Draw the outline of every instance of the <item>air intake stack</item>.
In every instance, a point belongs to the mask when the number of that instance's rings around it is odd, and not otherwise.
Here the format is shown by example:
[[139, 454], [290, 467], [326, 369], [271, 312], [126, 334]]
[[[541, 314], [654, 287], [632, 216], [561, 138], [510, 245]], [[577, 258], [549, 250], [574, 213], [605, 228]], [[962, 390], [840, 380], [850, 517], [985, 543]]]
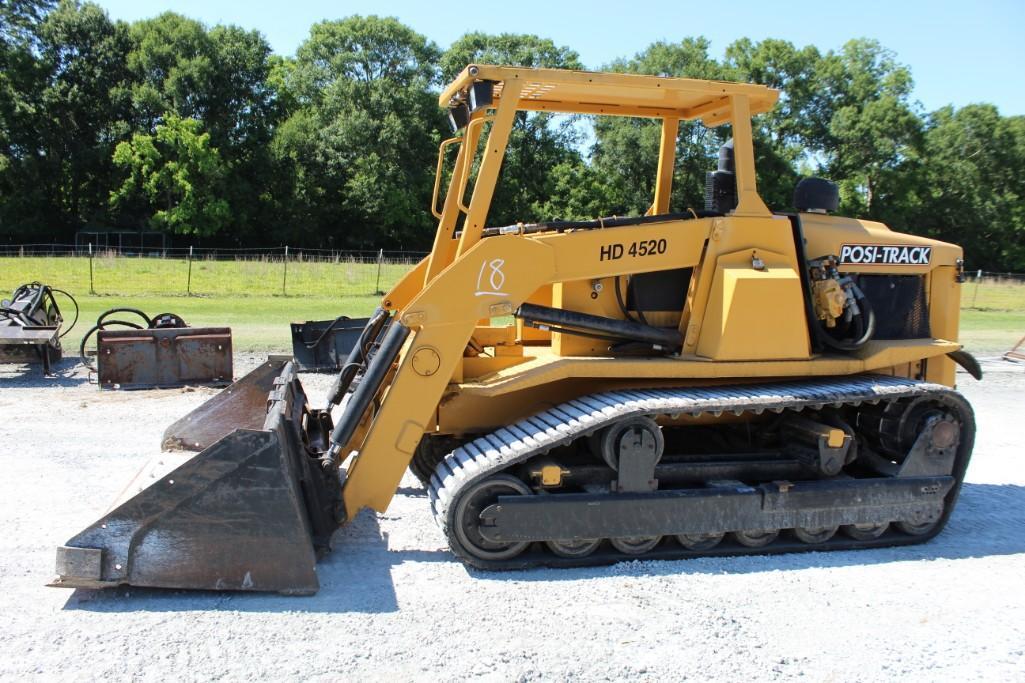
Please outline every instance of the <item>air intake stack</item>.
[[733, 140], [731, 139], [720, 147], [717, 170], [706, 174], [705, 203], [705, 210], [725, 214], [736, 208], [738, 202], [736, 184]]
[[827, 180], [815, 176], [801, 179], [794, 190], [793, 205], [799, 212], [822, 213], [836, 212], [839, 204], [839, 191], [837, 185]]

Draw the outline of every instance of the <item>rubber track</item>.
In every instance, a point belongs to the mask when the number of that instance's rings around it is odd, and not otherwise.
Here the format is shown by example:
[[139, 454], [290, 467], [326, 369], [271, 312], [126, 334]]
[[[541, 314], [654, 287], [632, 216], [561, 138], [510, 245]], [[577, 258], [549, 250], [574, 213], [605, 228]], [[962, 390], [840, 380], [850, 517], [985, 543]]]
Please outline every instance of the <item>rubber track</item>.
[[[893, 539], [894, 530], [871, 542], [836, 538], [824, 544], [812, 546], [783, 538], [764, 548], [752, 549], [726, 543], [710, 551], [689, 551], [680, 547], [667, 551], [661, 547], [641, 556], [627, 556], [612, 550], [577, 559], [559, 558], [547, 552], [529, 552], [512, 560], [486, 561], [471, 555], [452, 543], [450, 514], [460, 493], [473, 483], [580, 438], [621, 419], [639, 415], [676, 417], [688, 416], [777, 412], [850, 406], [933, 394], [954, 401], [970, 424], [963, 427], [960, 463], [955, 463], [956, 495], [972, 444], [975, 429], [970, 407], [955, 391], [943, 385], [884, 375], [857, 376], [747, 385], [613, 391], [584, 396], [559, 405], [470, 441], [446, 455], [436, 468], [427, 488], [434, 518], [461, 560], [484, 569], [513, 569], [536, 565], [553, 566], [581, 566], [630, 560], [739, 554], [759, 554], [799, 550], [887, 546], [926, 540], [936, 534]], [[949, 514], [949, 508], [934, 533], [938, 533]]]

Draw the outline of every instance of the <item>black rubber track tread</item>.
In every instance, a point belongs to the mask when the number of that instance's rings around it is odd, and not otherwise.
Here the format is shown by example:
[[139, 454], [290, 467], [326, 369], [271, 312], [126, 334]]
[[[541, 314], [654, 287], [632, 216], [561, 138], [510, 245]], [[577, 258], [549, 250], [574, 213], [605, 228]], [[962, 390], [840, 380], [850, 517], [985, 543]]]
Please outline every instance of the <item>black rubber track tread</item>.
[[[748, 385], [614, 391], [580, 397], [469, 442], [449, 453], [438, 465], [427, 488], [433, 514], [449, 542], [451, 551], [468, 565], [487, 570], [514, 570], [532, 567], [574, 567], [612, 564], [625, 561], [768, 554], [801, 551], [844, 550], [908, 545], [926, 542], [941, 532], [954, 508], [974, 444], [975, 426], [972, 408], [960, 394], [943, 385], [881, 375], [861, 375]], [[962, 426], [961, 440], [953, 466], [954, 486], [947, 495], [942, 516], [932, 531], [919, 536], [910, 536], [892, 528], [875, 540], [859, 541], [838, 534], [822, 544], [806, 544], [785, 530], [775, 542], [761, 548], [747, 548], [737, 543], [728, 535], [721, 544], [707, 551], [690, 551], [668, 538], [643, 555], [625, 555], [610, 547], [607, 539], [595, 553], [583, 558], [564, 558], [553, 555], [540, 541], [515, 558], [501, 561], [484, 561], [462, 548], [451, 530], [456, 499], [469, 484], [503, 471], [530, 458], [591, 433], [612, 422], [636, 415], [652, 416], [733, 412], [760, 414], [766, 410], [777, 412], [889, 402], [912, 397], [928, 397], [958, 413]], [[545, 420], [552, 415], [572, 416], [576, 425], [563, 419]], [[653, 405], [673, 403], [671, 410], [652, 409]], [[592, 418], [601, 411], [608, 419], [583, 419], [588, 412]], [[693, 406], [680, 406], [690, 401]]]

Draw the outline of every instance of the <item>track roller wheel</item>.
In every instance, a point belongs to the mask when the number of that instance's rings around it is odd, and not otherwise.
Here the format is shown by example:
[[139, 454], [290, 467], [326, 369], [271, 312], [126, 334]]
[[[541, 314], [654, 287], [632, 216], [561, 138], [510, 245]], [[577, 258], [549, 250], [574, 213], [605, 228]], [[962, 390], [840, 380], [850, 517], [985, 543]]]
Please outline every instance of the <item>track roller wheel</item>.
[[902, 532], [911, 536], [922, 536], [927, 534], [933, 530], [939, 522], [942, 514], [934, 515], [927, 513], [914, 514], [910, 519], [899, 521], [895, 523], [896, 528]]
[[618, 472], [621, 450], [628, 444], [635, 448], [644, 449], [654, 454], [654, 462], [658, 462], [662, 455], [664, 448], [664, 437], [660, 427], [653, 419], [643, 416], [638, 416], [618, 422], [603, 430], [597, 441], [599, 454], [610, 468]]
[[779, 536], [779, 529], [768, 529], [766, 530], [749, 530], [732, 532], [736, 541], [742, 545], [751, 548], [758, 548], [763, 547], [771, 543]]
[[843, 525], [842, 530], [846, 535], [855, 540], [862, 541], [867, 541], [879, 538], [889, 527], [889, 523], [882, 523], [880, 524], [861, 524]]
[[596, 550], [600, 545], [602, 539], [579, 539], [572, 540], [546, 541], [546, 545], [553, 554], [559, 557], [568, 558], [580, 558], [588, 556]]
[[661, 540], [661, 536], [653, 537], [623, 537], [610, 539], [612, 546], [621, 553], [628, 555], [640, 555], [645, 553], [656, 547]]
[[685, 548], [696, 551], [704, 551], [713, 548], [721, 542], [725, 535], [724, 533], [708, 533], [706, 534], [680, 534], [676, 536], [679, 543]]
[[530, 488], [517, 478], [504, 474], [499, 474], [475, 483], [461, 496], [454, 511], [453, 520], [455, 539], [466, 552], [480, 559], [493, 561], [510, 559], [524, 551], [531, 544], [527, 542], [500, 543], [485, 539], [479, 531], [481, 521], [480, 514], [484, 509], [496, 502], [499, 496], [510, 495], [532, 495]]
[[833, 537], [838, 529], [837, 525], [829, 527], [798, 527], [793, 529], [794, 535], [801, 541], [807, 544], [818, 544], [823, 543]]

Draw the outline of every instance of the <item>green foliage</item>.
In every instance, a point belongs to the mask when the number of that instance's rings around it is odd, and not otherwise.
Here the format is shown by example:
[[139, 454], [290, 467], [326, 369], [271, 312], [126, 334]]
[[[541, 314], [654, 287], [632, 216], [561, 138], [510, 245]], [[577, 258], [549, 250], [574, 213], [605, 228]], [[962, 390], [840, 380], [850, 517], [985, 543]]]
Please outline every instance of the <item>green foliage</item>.
[[59, 221], [66, 226], [103, 220], [106, 210], [107, 185], [114, 174], [112, 155], [115, 141], [129, 131], [128, 73], [125, 67], [125, 55], [130, 46], [126, 24], [112, 23], [98, 6], [65, 1], [46, 17], [41, 27], [40, 61], [50, 75], [42, 94], [42, 102], [47, 115], [39, 120], [47, 127], [40, 133], [47, 142], [44, 155], [38, 160], [44, 183], [60, 198], [55, 207], [60, 213]]
[[[579, 145], [582, 140], [577, 117], [551, 115], [541, 113], [517, 112], [500, 176], [487, 221], [498, 226], [523, 221], [536, 221], [564, 215], [563, 206], [555, 201], [561, 195], [556, 186], [561, 168], [580, 164]], [[441, 69], [446, 81], [452, 79], [469, 64], [478, 63], [543, 68], [582, 69], [577, 52], [565, 46], [558, 46], [551, 40], [528, 34], [507, 34], [493, 35], [473, 31], [457, 39], [441, 59]], [[483, 135], [480, 145], [486, 144]]]
[[[315, 24], [294, 57], [273, 56], [264, 35], [235, 26], [209, 26], [172, 12], [129, 24], [111, 20], [98, 5], [77, 0], [7, 0], [0, 3], [0, 237], [7, 240], [68, 240], [77, 229], [153, 227], [222, 244], [283, 243], [341, 248], [426, 248], [435, 224], [428, 211], [438, 143], [450, 134], [436, 100], [441, 87], [471, 62], [527, 66], [583, 69], [577, 52], [540, 35], [466, 33], [445, 50], [392, 17], [358, 16]], [[891, 52], [873, 40], [856, 39], [828, 53], [780, 40], [736, 40], [718, 60], [703, 37], [654, 43], [635, 55], [615, 60], [605, 68], [622, 72], [759, 82], [781, 90], [778, 106], [753, 120], [759, 191], [770, 207], [786, 210], [800, 175], [819, 174], [841, 185], [841, 212], [884, 221], [893, 227], [956, 242], [965, 246], [969, 268], [1025, 270], [1025, 117], [1004, 117], [990, 104], [925, 113], [911, 98], [913, 77]], [[645, 213], [653, 200], [660, 128], [654, 120], [521, 113], [517, 115], [488, 222], [493, 225], [522, 221]], [[696, 122], [682, 122], [677, 147], [671, 210], [702, 207], [705, 173], [715, 167], [717, 149], [730, 135], [729, 126], [708, 130]]]
[[372, 247], [381, 244], [421, 247], [429, 243], [432, 224], [426, 210], [433, 185], [433, 165], [441, 118], [432, 89], [438, 82], [436, 65], [441, 53], [433, 43], [391, 18], [369, 16], [315, 24], [293, 61], [278, 64], [275, 73], [277, 91], [290, 103], [288, 115], [276, 131], [271, 150], [281, 178], [282, 192], [290, 198], [284, 210], [288, 224], [301, 225], [308, 238], [336, 246]]
[[496, 64], [534, 68], [561, 68], [579, 70], [584, 69], [577, 53], [568, 47], [556, 45], [552, 40], [529, 34], [488, 34], [481, 32], [470, 32], [457, 39], [443, 55], [440, 62], [442, 77], [445, 82], [452, 80], [468, 65], [473, 63]]
[[132, 98], [138, 124], [151, 131], [167, 111], [186, 117], [202, 118], [209, 106], [209, 97], [216, 61], [211, 41], [203, 25], [199, 22], [167, 11], [155, 18], [136, 22], [131, 28], [133, 47], [128, 57], [128, 64], [133, 74]]
[[[600, 177], [611, 214], [625, 215], [646, 213], [653, 202], [661, 126], [659, 121], [651, 119], [604, 117], [595, 120], [596, 141], [592, 151], [593, 163]], [[674, 211], [703, 206], [705, 172], [714, 169], [718, 147], [726, 140], [727, 134], [717, 129], [709, 129], [696, 122], [680, 122], [670, 210]], [[609, 66], [612, 71], [678, 77], [713, 79], [723, 78], [723, 68], [708, 56], [709, 42], [703, 38], [687, 38], [678, 43], [658, 42], [630, 59], [618, 60]]]
[[4, 42], [2, 61], [11, 68], [0, 68], [0, 90], [11, 90], [11, 98], [0, 97], [0, 168], [0, 194], [6, 201], [0, 202], [0, 226], [9, 222], [70, 227], [90, 222], [103, 214], [111, 168], [112, 139], [123, 129], [125, 72], [123, 64], [128, 42], [125, 25], [111, 23], [99, 7], [65, 0], [43, 16], [40, 11], [47, 3], [14, 3], [14, 8], [34, 6], [11, 25], [20, 27], [17, 38]]
[[274, 100], [275, 90], [269, 78], [271, 65], [269, 44], [260, 33], [233, 26], [218, 26], [208, 29], [200, 22], [170, 12], [131, 25], [133, 46], [127, 60], [133, 76], [132, 103], [136, 129], [152, 132], [167, 112], [202, 122], [211, 144], [230, 168], [231, 181], [222, 184], [223, 197], [230, 209], [226, 226], [237, 238], [266, 232], [274, 223], [274, 202], [263, 190], [274, 183], [274, 170], [270, 162], [269, 145], [279, 111]]
[[130, 142], [119, 143], [114, 154], [114, 163], [128, 170], [128, 176], [121, 187], [111, 194], [111, 203], [115, 206], [144, 203], [152, 210], [149, 224], [152, 228], [180, 234], [214, 235], [227, 223], [230, 217], [229, 203], [223, 199], [223, 182], [228, 172], [216, 148], [210, 147], [210, 133], [201, 132], [201, 124], [193, 119], [184, 119], [169, 113], [153, 134], [134, 134]]
[[1025, 117], [1003, 118], [992, 105], [971, 105], [958, 110], [946, 106], [930, 115], [925, 138], [925, 153], [920, 172], [924, 188], [918, 228], [926, 234], [957, 243], [971, 240], [969, 264], [1017, 264], [1004, 267], [1019, 268], [1025, 264], [1025, 131]]
[[830, 98], [831, 106], [824, 108], [829, 117], [822, 151], [826, 156], [825, 168], [830, 175], [841, 180], [843, 211], [881, 218], [879, 203], [899, 190], [905, 164], [917, 155], [920, 145], [922, 121], [909, 102], [913, 82], [908, 69], [897, 63], [893, 54], [874, 41], [857, 40], [846, 43], [839, 54], [830, 53], [819, 63], [819, 89]]

